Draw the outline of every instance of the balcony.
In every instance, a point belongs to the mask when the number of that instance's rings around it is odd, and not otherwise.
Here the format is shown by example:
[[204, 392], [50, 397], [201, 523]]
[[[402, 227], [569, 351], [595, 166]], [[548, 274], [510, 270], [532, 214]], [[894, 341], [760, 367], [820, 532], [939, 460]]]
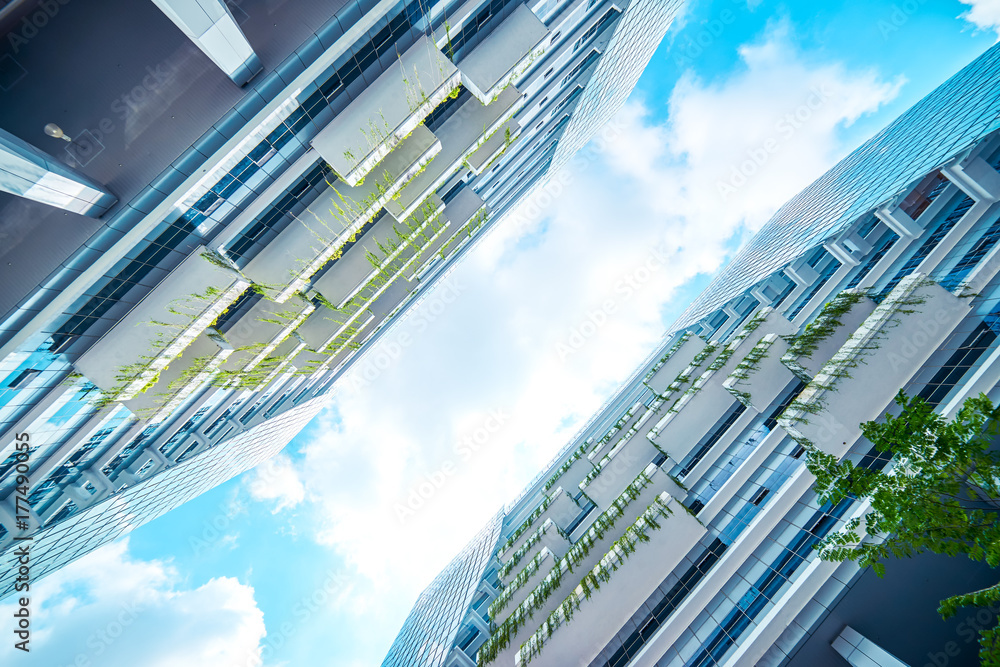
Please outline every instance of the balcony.
[[564, 487], [574, 488], [595, 468], [588, 458], [584, 456], [587, 445], [581, 445], [570, 457], [546, 482], [541, 490], [546, 493], [558, 483]]
[[315, 311], [316, 307], [308, 301], [292, 300], [283, 305], [266, 299], [261, 299], [234, 320], [223, 336], [235, 350], [221, 367], [222, 373], [234, 379], [262, 378], [261, 373], [268, 374], [280, 361], [274, 354], [279, 345]]
[[658, 395], [665, 394], [680, 374], [692, 365], [699, 366], [693, 362], [705, 349], [708, 345], [702, 338], [686, 332], [678, 342], [673, 345], [654, 365], [644, 378], [643, 383]]
[[[579, 484], [581, 489], [599, 508], [608, 508], [615, 501], [624, 485], [632, 480], [649, 466], [658, 454], [656, 447], [646, 438], [639, 435], [622, 439], [599, 463], [592, 474]], [[668, 491], [673, 497], [683, 501], [688, 494], [671, 479], [662, 490]]]
[[866, 296], [866, 290], [855, 289], [842, 292], [832, 299], [792, 342], [789, 348], [781, 358], [782, 363], [793, 373], [805, 382], [810, 382], [824, 365], [828, 362], [866, 318], [874, 311], [876, 304]]
[[560, 667], [570, 664], [589, 664], [620, 629], [616, 623], [608, 623], [608, 619], [629, 619], [662, 581], [681, 561], [684, 556], [706, 532], [705, 527], [666, 493], [661, 493], [611, 547], [598, 564], [588, 571], [580, 582], [524, 643], [518, 653], [514, 664], [521, 666], [533, 663], [541, 667]]
[[475, 175], [480, 175], [496, 162], [519, 137], [522, 129], [519, 123], [513, 119], [509, 119], [501, 126], [467, 158], [466, 163]]
[[133, 398], [123, 401], [126, 407], [141, 419], [148, 419], [151, 424], [160, 423], [193, 393], [206, 385], [219, 371], [219, 367], [234, 351], [218, 333], [202, 333], [166, 368], [157, 377], [155, 382]]
[[487, 106], [476, 99], [469, 99], [435, 131], [442, 145], [440, 153], [428, 166], [400, 191], [398, 196], [386, 205], [386, 210], [399, 220], [409, 217], [432, 193], [436, 191], [485, 143], [495, 136], [507, 122], [522, 106], [524, 99], [520, 91], [513, 87], [509, 87]]
[[723, 387], [746, 406], [759, 412], [764, 412], [779, 396], [794, 378], [793, 373], [781, 362], [790, 344], [778, 334], [767, 333], [761, 339], [739, 363], [723, 383]]
[[491, 603], [488, 612], [491, 619], [497, 624], [502, 624], [546, 576], [564, 554], [557, 555], [544, 546], [539, 553], [523, 567], [514, 578], [505, 585], [499, 597]]
[[109, 331], [85, 352], [74, 364], [75, 369], [103, 391], [102, 401], [129, 400], [156, 382], [158, 375], [226, 310], [250, 284], [233, 269], [225, 268], [222, 262], [205, 259], [212, 256], [204, 246], [200, 246], [174, 269]]
[[423, 36], [391, 65], [318, 135], [311, 141], [314, 147], [333, 168], [341, 179], [355, 187], [402, 141], [411, 134], [436, 107], [457, 91], [461, 82], [461, 75], [448, 58], [440, 52], [428, 37]]
[[648, 409], [640, 399], [629, 408], [626, 412], [596, 444], [588, 456], [593, 461], [599, 461], [618, 443], [620, 439], [630, 437], [638, 422], [648, 413]]
[[488, 104], [512, 81], [523, 75], [544, 52], [547, 43], [548, 29], [526, 5], [521, 5], [470, 53], [461, 60], [461, 81], [483, 104]]
[[[297, 331], [314, 351], [334, 354], [355, 342], [362, 329], [375, 319], [373, 307], [398, 279], [427, 258], [427, 250], [446, 231], [449, 223], [442, 217], [443, 203], [435, 196], [416, 213], [396, 228], [404, 231], [402, 239], [397, 238], [396, 245], [380, 248], [379, 252], [370, 254], [365, 261], [371, 260], [369, 267], [374, 270], [367, 273], [363, 283], [350, 285], [344, 301], [339, 306], [324, 294], [324, 290], [330, 290], [335, 299], [345, 297], [344, 291], [336, 279], [339, 272], [329, 279], [324, 276], [318, 280], [311, 295], [323, 301], [324, 306], [306, 320]], [[361, 262], [356, 259], [346, 266], [345, 275], [349, 275]]]
[[428, 130], [420, 125], [389, 154], [366, 182], [351, 186], [342, 181], [335, 182], [309, 206], [298, 218], [282, 231], [250, 261], [244, 269], [245, 274], [269, 291], [273, 299], [281, 304], [297, 291], [304, 289], [310, 277], [330, 260], [402, 190], [441, 150], [440, 141]]
[[[621, 493], [608, 510], [601, 514], [546, 576], [500, 624], [496, 631], [480, 652], [480, 664], [484, 665], [494, 661], [500, 665], [512, 664], [519, 649], [537, 630], [540, 623], [559, 607], [578, 586], [580, 576], [596, 567], [623, 539], [627, 539], [635, 524], [654, 507], [665, 512], [672, 499], [665, 489], [676, 488], [668, 475], [655, 466], [650, 465]], [[694, 543], [688, 544], [683, 518], [673, 546], [679, 552], [678, 561]], [[697, 540], [705, 529], [683, 509], [678, 513], [698, 527]], [[565, 664], [576, 664], [576, 660], [568, 660]], [[662, 580], [662, 576], [651, 584], [656, 585]], [[676, 516], [671, 520], [671, 534]]]
[[684, 460], [706, 433], [716, 422], [720, 413], [733, 403], [733, 396], [723, 385], [742, 359], [762, 340], [766, 333], [785, 335], [792, 333], [792, 325], [771, 308], [765, 308], [760, 311], [729, 343], [719, 350], [705, 372], [672, 404], [663, 417], [649, 432], [648, 437], [663, 453], [678, 463]]
[[848, 339], [778, 420], [788, 434], [804, 445], [816, 446], [824, 452], [840, 458], [861, 435], [860, 423], [878, 418], [897, 393], [921, 367], [971, 309], [968, 300], [959, 299], [919, 272], [905, 277]]
[[324, 275], [313, 282], [313, 289], [322, 294], [325, 299], [337, 309], [342, 309], [411, 245], [425, 240], [427, 229], [444, 205], [436, 196], [425, 214], [411, 217], [406, 223], [399, 222], [391, 215], [383, 215], [366, 235], [338, 259]]
[[498, 572], [498, 576], [505, 586], [529, 563], [535, 559], [544, 550], [551, 552], [558, 558], [562, 557], [570, 547], [570, 543], [566, 533], [550, 519], [546, 519], [538, 529], [530, 535], [523, 545], [504, 562]]

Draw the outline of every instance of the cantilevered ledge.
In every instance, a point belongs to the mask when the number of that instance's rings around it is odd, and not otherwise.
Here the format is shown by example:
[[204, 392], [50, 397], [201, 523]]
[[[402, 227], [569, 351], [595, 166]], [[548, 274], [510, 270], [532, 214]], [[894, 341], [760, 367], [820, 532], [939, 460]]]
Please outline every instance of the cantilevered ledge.
[[223, 1], [219, 0], [152, 0], [170, 20], [224, 72], [238, 85], [243, 86], [262, 70], [262, 64]]
[[0, 131], [0, 190], [25, 198], [91, 217], [101, 217], [118, 200], [102, 186], [76, 171], [60, 163], [47, 154], [1, 129]]

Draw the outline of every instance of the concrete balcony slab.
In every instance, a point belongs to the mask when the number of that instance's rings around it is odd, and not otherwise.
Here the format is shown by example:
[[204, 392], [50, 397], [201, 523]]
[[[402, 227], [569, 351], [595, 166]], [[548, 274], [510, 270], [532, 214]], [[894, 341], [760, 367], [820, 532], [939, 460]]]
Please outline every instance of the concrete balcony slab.
[[792, 325], [771, 308], [765, 308], [760, 311], [734, 338], [719, 351], [707, 369], [671, 406], [660, 420], [648, 433], [648, 439], [675, 462], [682, 462], [716, 422], [720, 413], [720, 407], [733, 404], [733, 396], [722, 385], [745, 355], [756, 346], [767, 332], [786, 336], [793, 331]]
[[475, 175], [481, 174], [506, 152], [509, 147], [519, 138], [522, 128], [518, 122], [512, 118], [507, 121], [467, 158], [467, 163]]
[[223, 371], [240, 372], [247, 372], [254, 369], [272, 354], [281, 343], [288, 338], [292, 331], [296, 330], [316, 308], [311, 302], [294, 300], [281, 304], [265, 299], [260, 299], [257, 303], [240, 315], [223, 336], [235, 350], [221, 367]]
[[830, 360], [865, 319], [874, 311], [877, 304], [865, 295], [865, 290], [854, 289], [842, 292], [827, 303], [817, 316], [795, 339], [781, 358], [782, 362], [797, 376], [805, 382], [810, 382], [824, 365]]
[[401, 190], [398, 197], [386, 205], [386, 209], [400, 221], [413, 213], [427, 197], [440, 188], [451, 175], [462, 166], [464, 161], [498, 131], [520, 109], [524, 102], [523, 94], [512, 86], [500, 93], [495, 101], [486, 105], [475, 99], [468, 100], [435, 131], [442, 144], [441, 152], [428, 167]]
[[142, 419], [148, 419], [148, 423], [159, 423], [173, 412], [176, 407], [193, 393], [207, 384], [217, 372], [221, 364], [232, 354], [233, 350], [220, 335], [213, 333], [202, 333], [165, 369], [160, 373], [155, 382], [144, 391], [130, 399], [123, 401], [127, 408]]
[[606, 622], [608, 618], [630, 618], [668, 574], [678, 565], [683, 557], [706, 532], [705, 527], [666, 493], [662, 493], [634, 523], [630, 525], [621, 541], [616, 543], [599, 562], [524, 643], [518, 652], [514, 664], [520, 666], [531, 664], [541, 667], [562, 667], [569, 664], [589, 664], [619, 630], [618, 625]]
[[583, 574], [595, 567], [634, 522], [662, 495], [666, 495], [666, 488], [677, 488], [668, 475], [655, 466], [649, 466], [629, 484], [620, 486], [620, 494], [614, 504], [595, 519], [593, 523], [554, 566], [548, 574], [501, 624], [486, 645], [486, 654], [494, 655], [496, 665], [510, 665], [522, 644], [577, 586]]
[[861, 434], [861, 423], [878, 418], [899, 391], [970, 311], [969, 300], [956, 297], [919, 272], [904, 278], [849, 338], [777, 421], [788, 434], [803, 444], [808, 444], [837, 457], [842, 457]]
[[547, 28], [526, 5], [519, 5], [516, 10], [460, 62], [463, 85], [486, 105], [512, 81], [520, 77], [544, 52], [549, 32]]
[[566, 533], [550, 519], [546, 519], [529, 537], [519, 549], [503, 562], [498, 572], [498, 577], [505, 586], [517, 576], [523, 568], [545, 549], [554, 554], [557, 558], [561, 558], [569, 549], [571, 545]]
[[763, 337], [737, 365], [730, 375], [723, 383], [723, 387], [747, 407], [762, 413], [777, 399], [794, 378], [793, 373], [781, 362], [790, 344], [776, 333], [767, 333]]
[[274, 300], [281, 304], [297, 291], [304, 289], [310, 277], [324, 265], [390, 202], [441, 150], [440, 142], [429, 130], [421, 126], [397, 146], [363, 183], [352, 186], [342, 181], [335, 182], [309, 206], [306, 210], [253, 258], [244, 269], [245, 274], [271, 292]]
[[148, 385], [231, 305], [250, 284], [237, 273], [205, 259], [206, 247], [199, 246], [73, 364], [75, 368], [108, 395], [121, 400], [131, 399]]
[[707, 344], [702, 338], [690, 333], [685, 333], [654, 365], [643, 379], [644, 384], [658, 395], [663, 395], [677, 378], [679, 374], [692, 365], [693, 360], [704, 350]]
[[391, 65], [318, 135], [313, 139], [312, 144], [342, 179], [352, 186], [356, 185], [440, 104], [460, 86], [461, 76], [457, 69], [427, 36], [423, 36]]

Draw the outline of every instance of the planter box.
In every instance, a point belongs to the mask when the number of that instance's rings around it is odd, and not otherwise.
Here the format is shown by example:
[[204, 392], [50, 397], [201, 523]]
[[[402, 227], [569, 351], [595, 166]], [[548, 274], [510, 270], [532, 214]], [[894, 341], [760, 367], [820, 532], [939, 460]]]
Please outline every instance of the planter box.
[[[314, 304], [297, 301], [291, 301], [281, 304], [265, 299], [261, 299], [237, 318], [223, 336], [235, 350], [222, 365], [222, 370], [231, 371], [250, 371], [273, 353], [278, 346], [316, 310]], [[258, 345], [264, 345], [259, 349], [239, 349]]]
[[[74, 364], [75, 369], [104, 392], [116, 394], [118, 400], [130, 400], [175, 359], [230, 306], [250, 284], [235, 272], [207, 261], [200, 255], [208, 250], [200, 245], [173, 270], [111, 329], [84, 353]], [[121, 369], [143, 363], [144, 368], [130, 380], [120, 378]], [[187, 295], [206, 294], [210, 289], [215, 293], [200, 300]], [[152, 322], [161, 322], [169, 326], [156, 325]]]
[[125, 406], [131, 411], [142, 418], [148, 418], [150, 423], [159, 423], [195, 391], [204, 386], [218, 370], [219, 366], [233, 353], [232, 348], [217, 334], [202, 333], [183, 353], [161, 372], [155, 383], [145, 391], [124, 402]]
[[511, 665], [521, 645], [577, 586], [584, 574], [598, 564], [612, 546], [659, 496], [669, 497], [665, 490], [677, 487], [668, 475], [655, 466], [648, 466], [642, 477], [625, 486], [614, 507], [601, 514], [546, 577], [505, 620], [507, 626], [499, 628], [495, 636], [503, 636], [509, 630], [513, 633], [509, 641], [498, 651], [494, 664], [504, 666]]
[[853, 334], [779, 419], [779, 423], [789, 435], [804, 443], [811, 443], [826, 453], [842, 457], [861, 434], [860, 424], [877, 418], [911, 377], [916, 373], [971, 309], [968, 300], [959, 299], [920, 273], [905, 277]]
[[616, 446], [622, 438], [629, 437], [638, 423], [647, 415], [648, 410], [641, 400], [631, 406], [628, 410], [594, 446], [587, 456], [596, 464]]
[[550, 519], [546, 519], [542, 524], [517, 551], [511, 554], [509, 559], [502, 563], [499, 573], [500, 580], [505, 585], [514, 580], [517, 576], [542, 550], [546, 549], [555, 555], [557, 559], [562, 557], [570, 548], [570, 541], [562, 530]]
[[461, 77], [457, 69], [427, 36], [422, 36], [339, 114], [312, 141], [312, 145], [344, 181], [354, 187], [401, 141], [417, 128], [425, 118], [459, 86]]
[[[501, 595], [490, 608], [492, 620], [498, 625], [505, 621], [548, 574], [564, 553], [557, 557], [547, 547], [543, 547], [540, 553], [523, 569], [505, 586]], [[502, 606], [494, 612], [494, 605], [498, 602], [502, 602]]]
[[763, 413], [778, 398], [795, 377], [782, 360], [788, 349], [788, 343], [777, 334], [770, 333], [765, 335], [739, 363], [731, 374], [723, 383], [723, 387], [750, 409]]
[[506, 152], [507, 148], [519, 138], [522, 129], [519, 123], [513, 119], [509, 119], [501, 127], [467, 158], [468, 165], [475, 174], [479, 175], [497, 159]]
[[733, 403], [734, 397], [722, 385], [742, 359], [766, 334], [789, 334], [793, 329], [790, 323], [770, 308], [764, 308], [736, 336], [717, 353], [705, 372], [674, 403], [655, 426], [649, 431], [648, 439], [675, 462], [680, 463], [694, 450], [698, 443], [715, 425], [721, 413]]
[[[639, 473], [646, 469], [659, 453], [649, 440], [640, 436], [635, 436], [625, 439], [602, 460], [599, 466], [589, 478], [580, 484], [580, 488], [600, 509], [605, 510], [618, 498], [623, 488], [633, 481]], [[672, 481], [665, 490], [682, 500], [686, 497], [686, 493]]]

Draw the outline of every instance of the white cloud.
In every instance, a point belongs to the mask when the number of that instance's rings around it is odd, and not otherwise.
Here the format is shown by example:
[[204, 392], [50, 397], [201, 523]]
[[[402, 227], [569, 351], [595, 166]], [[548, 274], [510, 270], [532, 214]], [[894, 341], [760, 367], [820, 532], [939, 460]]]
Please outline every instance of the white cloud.
[[[654, 346], [678, 310], [675, 295], [695, 276], [715, 271], [735, 240], [760, 227], [778, 206], [845, 154], [843, 129], [895, 96], [900, 84], [884, 82], [875, 72], [850, 70], [837, 63], [817, 63], [794, 47], [780, 24], [761, 41], [741, 48], [742, 68], [725, 80], [707, 83], [688, 75], [676, 86], [666, 114], [632, 103], [620, 113], [601, 150], [574, 161], [549, 192], [542, 192], [506, 220], [458, 267], [447, 284], [439, 286], [348, 375], [297, 469], [320, 518], [319, 539], [332, 547], [369, 583], [354, 590], [351, 604], [359, 620], [378, 618], [384, 644], [373, 648], [372, 660], [380, 658], [418, 592], [505, 501], [509, 501]], [[723, 198], [719, 188], [758, 148], [771, 148], [745, 186]], [[484, 434], [493, 409], [508, 415], [504, 424], [483, 440], [475, 454], [462, 440]]]
[[960, 17], [972, 23], [982, 30], [995, 32], [1000, 40], [1000, 0], [959, 0], [962, 4], [971, 6]]
[[[252, 667], [259, 664], [259, 644], [265, 633], [263, 615], [256, 605], [253, 589], [229, 577], [215, 578], [196, 588], [184, 588], [177, 572], [163, 562], [137, 560], [128, 555], [128, 539], [110, 544], [70, 564], [31, 587], [32, 630], [29, 655], [13, 648], [11, 640], [0, 643], [0, 664], [16, 664], [30, 656], [30, 664], [63, 667], [117, 666], [172, 667], [176, 665], [215, 665], [227, 667]], [[0, 618], [11, 619], [17, 600], [12, 597], [0, 606]]]
[[305, 489], [289, 457], [284, 454], [279, 454], [256, 468], [248, 483], [248, 489], [252, 498], [259, 501], [275, 501], [272, 513], [297, 506], [305, 498]]

